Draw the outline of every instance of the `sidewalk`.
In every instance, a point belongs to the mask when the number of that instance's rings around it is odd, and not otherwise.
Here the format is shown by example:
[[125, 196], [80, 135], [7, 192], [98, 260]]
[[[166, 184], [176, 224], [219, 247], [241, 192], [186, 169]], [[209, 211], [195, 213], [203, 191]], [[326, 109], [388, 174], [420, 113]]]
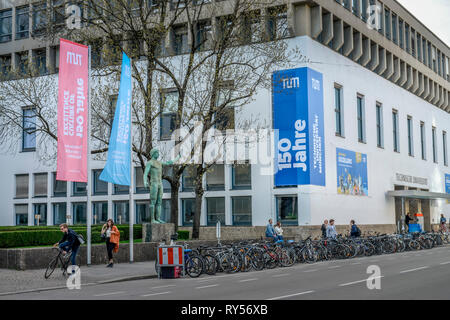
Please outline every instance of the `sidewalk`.
[[[66, 283], [68, 278], [63, 276], [60, 269], [56, 269], [49, 279], [44, 278], [45, 269], [21, 271], [6, 269], [0, 269], [0, 296], [9, 293], [14, 293], [30, 291], [40, 291], [49, 290], [57, 288], [66, 288]], [[108, 268], [104, 265], [99, 265], [83, 266], [80, 268], [81, 274], [81, 285], [90, 285], [104, 283], [157, 277], [155, 269], [155, 261], [147, 262], [123, 263], [114, 264], [114, 268]]]

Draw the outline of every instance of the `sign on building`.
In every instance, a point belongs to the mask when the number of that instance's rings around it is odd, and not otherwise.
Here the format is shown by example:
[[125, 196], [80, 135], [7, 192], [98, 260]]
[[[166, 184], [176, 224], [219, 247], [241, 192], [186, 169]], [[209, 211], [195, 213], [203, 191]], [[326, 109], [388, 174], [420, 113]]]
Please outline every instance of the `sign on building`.
[[367, 155], [365, 154], [338, 148], [336, 148], [337, 178], [337, 190], [338, 194], [354, 195], [367, 196], [368, 194], [367, 160]]
[[275, 133], [275, 166], [274, 174], [275, 186], [314, 185], [325, 186], [325, 171], [323, 109], [323, 81], [322, 74], [308, 67], [274, 72], [272, 77], [273, 93], [273, 126]]

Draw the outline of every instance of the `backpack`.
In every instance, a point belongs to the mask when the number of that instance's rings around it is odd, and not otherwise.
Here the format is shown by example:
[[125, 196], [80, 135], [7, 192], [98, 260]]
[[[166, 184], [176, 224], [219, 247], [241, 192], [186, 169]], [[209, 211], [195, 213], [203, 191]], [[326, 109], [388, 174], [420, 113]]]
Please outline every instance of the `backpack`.
[[83, 235], [79, 234], [72, 230], [70, 231], [75, 235], [78, 240], [80, 244], [80, 245], [85, 243], [85, 239], [84, 239]]
[[356, 227], [356, 232], [357, 230], [356, 236], [359, 237], [361, 236], [361, 231], [357, 225]]

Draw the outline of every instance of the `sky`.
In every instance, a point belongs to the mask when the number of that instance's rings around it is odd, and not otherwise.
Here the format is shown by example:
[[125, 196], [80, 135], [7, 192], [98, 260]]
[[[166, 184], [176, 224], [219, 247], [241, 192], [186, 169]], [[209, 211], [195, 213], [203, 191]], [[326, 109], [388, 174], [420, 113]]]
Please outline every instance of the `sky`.
[[397, 0], [400, 4], [413, 14], [417, 18], [429, 29], [449, 46], [450, 46], [450, 0]]

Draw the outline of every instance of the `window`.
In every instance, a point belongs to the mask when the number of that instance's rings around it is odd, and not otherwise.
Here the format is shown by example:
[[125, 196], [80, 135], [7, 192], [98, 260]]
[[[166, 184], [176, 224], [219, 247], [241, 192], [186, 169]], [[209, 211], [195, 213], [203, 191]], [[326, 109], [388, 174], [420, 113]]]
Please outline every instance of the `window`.
[[376, 106], [376, 120], [377, 140], [377, 147], [383, 148], [384, 147], [383, 138], [383, 112], [382, 105], [379, 103], [377, 103]]
[[23, 6], [25, 7], [16, 8], [16, 19], [15, 23], [16, 27], [16, 40], [21, 39], [28, 38], [29, 36], [29, 7], [27, 6]]
[[36, 145], [36, 108], [23, 108], [23, 122], [22, 145], [22, 151], [35, 151]]
[[46, 197], [47, 195], [47, 173], [41, 173], [37, 174], [34, 174], [34, 197]]
[[127, 201], [121, 201], [119, 202], [114, 202], [114, 217], [113, 219], [116, 224], [128, 224], [129, 222], [129, 202]]
[[4, 56], [0, 56], [0, 75], [5, 78], [8, 78], [9, 76], [10, 75], [12, 62], [11, 55], [6, 55]]
[[179, 27], [174, 27], [173, 31], [174, 33], [174, 51], [175, 55], [185, 54], [189, 52], [188, 43], [188, 37], [187, 28], [184, 26], [177, 26]]
[[[169, 199], [164, 199], [162, 200], [161, 209], [161, 214], [160, 218], [162, 221], [169, 222], [171, 221], [171, 200]], [[176, 220], [175, 223], [178, 223]]]
[[289, 37], [288, 25], [287, 20], [287, 8], [283, 6], [269, 10], [268, 26], [269, 32], [269, 40], [281, 39]]
[[242, 197], [232, 197], [232, 224], [236, 226], [252, 226], [252, 198], [249, 196], [244, 196]]
[[145, 188], [144, 185], [143, 175], [143, 171], [141, 167], [136, 167], [135, 170], [135, 175], [136, 179], [135, 180], [136, 188], [135, 192], [139, 194], [142, 193], [149, 193], [149, 188]]
[[138, 201], [140, 202], [136, 202], [136, 223], [138, 224], [145, 223], [149, 223], [151, 222], [150, 218], [150, 214], [149, 201]]
[[421, 143], [421, 155], [423, 160], [426, 160], [426, 147], [425, 126], [424, 122], [421, 122], [420, 125]]
[[[423, 36], [422, 39], [422, 54], [423, 58], [422, 61], [426, 66], [427, 64], [426, 56], [427, 50], [427, 42], [425, 38]], [[428, 58], [429, 60], [429, 57]]]
[[432, 139], [433, 157], [433, 162], [436, 163], [438, 162], [437, 152], [436, 139], [436, 128], [434, 127], [432, 127]]
[[33, 35], [37, 35], [35, 36], [42, 35], [45, 31], [45, 30], [47, 23], [47, 13], [46, 15], [47, 3], [43, 2], [38, 4], [33, 4], [32, 25]]
[[420, 38], [421, 38], [420, 34], [417, 33], [416, 37], [417, 39], [417, 57], [419, 61], [422, 61], [422, 47]]
[[416, 57], [416, 38], [415, 31], [412, 27], [411, 30], [411, 53], [413, 57]]
[[63, 223], [66, 223], [67, 207], [66, 203], [54, 203], [53, 206], [53, 225], [59, 225]]
[[234, 107], [225, 107], [227, 108], [223, 108], [218, 112], [214, 115], [215, 119], [215, 128], [220, 131], [233, 130], [235, 129], [235, 111]]
[[197, 24], [196, 37], [196, 50], [202, 51], [210, 49], [212, 37], [212, 31], [211, 22], [209, 21], [202, 21]]
[[93, 224], [105, 224], [108, 219], [108, 203], [106, 202], [94, 202], [92, 203], [93, 209], [93, 216], [92, 214], [93, 220]]
[[378, 17], [379, 29], [378, 28], [379, 33], [384, 34], [384, 27], [383, 16], [384, 18], [383, 11], [383, 5], [382, 3], [378, 1], [378, 7], [380, 8], [376, 10], [377, 12]]
[[99, 170], [94, 170], [92, 171], [93, 177], [93, 195], [107, 195], [108, 193], [108, 182], [101, 180], [99, 178], [102, 171], [101, 169]]
[[73, 223], [74, 225], [81, 224], [86, 224], [87, 220], [86, 205], [86, 203], [73, 203]]
[[24, 226], [28, 225], [28, 205], [26, 204], [19, 204], [21, 205], [16, 205], [14, 206], [15, 212], [15, 222], [16, 226]]
[[414, 156], [414, 152], [413, 137], [413, 122], [412, 117], [408, 116], [407, 119], [408, 140], [408, 152], [409, 156]]
[[410, 39], [411, 41], [410, 33], [410, 29], [409, 25], [405, 23], [405, 34], [406, 50], [408, 52], [410, 52]]
[[224, 168], [225, 168], [223, 164], [213, 164], [208, 170], [206, 173], [206, 190], [211, 191], [220, 191], [225, 189], [224, 172]]
[[44, 47], [43, 49], [33, 50], [34, 60], [34, 67], [39, 75], [43, 75], [47, 74], [46, 57], [46, 50]]
[[183, 172], [182, 177], [182, 191], [185, 192], [193, 192], [194, 190], [195, 184], [194, 186], [195, 180], [195, 174], [196, 170], [194, 166], [192, 165], [188, 165]]
[[55, 28], [56, 29], [60, 28], [64, 25], [65, 21], [65, 5], [64, 0], [52, 0], [52, 21]]
[[297, 196], [276, 196], [277, 214], [277, 221], [279, 221], [283, 224], [288, 225], [298, 225], [298, 213]]
[[251, 189], [251, 165], [249, 164], [233, 164], [232, 169], [232, 189], [237, 190], [247, 189]]
[[124, 185], [120, 185], [114, 184], [113, 186], [114, 194], [128, 194], [129, 192], [129, 186]]
[[46, 226], [47, 224], [47, 204], [43, 203], [44, 204], [34, 204], [34, 225], [39, 226], [41, 225]]
[[168, 90], [160, 92], [160, 106], [161, 110], [160, 123], [160, 140], [170, 140], [172, 134], [175, 129], [176, 125], [176, 112], [178, 108], [178, 91], [174, 90]]
[[217, 222], [220, 221], [221, 225], [225, 225], [225, 200], [224, 196], [219, 198], [206, 198], [207, 206], [207, 224], [208, 226], [212, 226], [216, 225]]
[[442, 133], [443, 143], [443, 153], [444, 165], [447, 166], [448, 166], [448, 162], [447, 145], [447, 134], [444, 130]]
[[0, 43], [7, 42], [12, 40], [12, 9], [1, 11], [0, 12]]
[[359, 0], [352, 0], [352, 13], [358, 17], [360, 16]]
[[86, 196], [87, 194], [86, 183], [84, 182], [73, 182], [73, 196]]
[[396, 14], [392, 13], [392, 39], [395, 44], [398, 44], [398, 19]]
[[399, 19], [399, 45], [403, 50], [404, 48], [404, 28], [403, 30], [404, 23], [402, 19]]
[[400, 152], [399, 146], [398, 125], [398, 112], [395, 110], [393, 110], [392, 113], [393, 132], [393, 148], [394, 152]]
[[385, 34], [386, 38], [391, 39], [391, 19], [390, 10], [386, 8], [385, 9]]
[[368, 8], [368, 0], [361, 0], [361, 17], [364, 22], [367, 22]]
[[336, 87], [336, 85], [334, 89], [335, 93], [335, 113], [336, 131], [336, 135], [343, 137], [344, 136], [343, 125], [342, 95], [342, 87]]
[[195, 211], [195, 198], [191, 198], [193, 199], [182, 199], [182, 214], [183, 212], [182, 220], [183, 226], [189, 226], [193, 224], [193, 222]]
[[16, 175], [16, 191], [15, 198], [28, 198], [28, 191], [29, 179], [29, 175], [27, 174], [23, 174], [21, 175]]
[[357, 113], [358, 133], [358, 141], [364, 143], [365, 141], [365, 118], [364, 101], [364, 97], [359, 95], [357, 97]]
[[66, 181], [56, 180], [56, 173], [53, 173], [53, 197], [66, 197], [67, 195], [67, 183]]
[[261, 35], [261, 26], [260, 21], [261, 17], [259, 13], [260, 12], [254, 11], [256, 12], [247, 13], [243, 19], [244, 20], [243, 24], [244, 26], [242, 30], [243, 32], [243, 43], [255, 43], [260, 42], [262, 38]]

